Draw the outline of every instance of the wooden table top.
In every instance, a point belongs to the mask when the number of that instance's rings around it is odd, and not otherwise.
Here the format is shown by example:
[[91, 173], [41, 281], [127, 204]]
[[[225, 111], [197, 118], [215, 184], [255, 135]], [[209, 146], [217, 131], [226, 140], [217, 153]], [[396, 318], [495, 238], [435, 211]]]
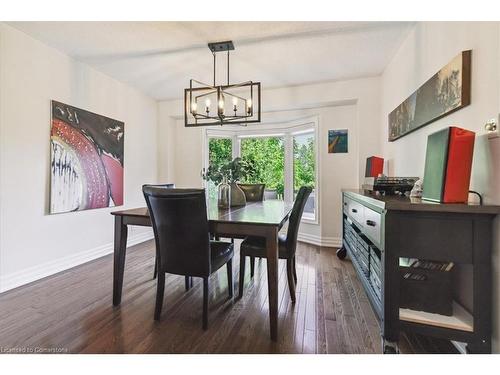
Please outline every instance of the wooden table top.
[[[268, 200], [261, 202], [249, 202], [246, 206], [234, 207], [227, 209], [222, 209], [218, 208], [216, 199], [212, 201], [208, 201], [207, 208], [208, 219], [212, 222], [263, 225], [282, 226], [286, 221], [293, 205], [280, 200]], [[149, 217], [149, 213], [147, 207], [136, 208], [111, 212], [111, 214], [116, 216]]]

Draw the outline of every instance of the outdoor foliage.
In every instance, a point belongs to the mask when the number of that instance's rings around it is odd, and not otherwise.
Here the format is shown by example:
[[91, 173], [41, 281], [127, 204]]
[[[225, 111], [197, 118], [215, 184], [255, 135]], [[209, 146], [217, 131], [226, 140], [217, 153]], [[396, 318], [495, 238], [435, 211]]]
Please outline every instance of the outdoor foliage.
[[309, 186], [314, 188], [315, 182], [315, 162], [314, 141], [314, 137], [310, 135], [306, 136], [300, 136], [294, 137], [293, 143], [294, 159], [294, 191], [298, 191], [301, 186]]
[[232, 160], [232, 143], [231, 139], [219, 138], [211, 138], [209, 141], [209, 166], [216, 166], [219, 168], [224, 164]]
[[[266, 189], [276, 190], [279, 195], [284, 195], [284, 143], [281, 137], [260, 137], [258, 138], [246, 138], [241, 141], [241, 157], [231, 161], [232, 153], [231, 139], [213, 138], [209, 140], [209, 169], [203, 173], [203, 178], [212, 182], [217, 186], [226, 175], [229, 182], [234, 181], [245, 183], [266, 183]], [[294, 190], [297, 191], [300, 186], [309, 186], [314, 187], [315, 181], [315, 166], [314, 135], [297, 135], [293, 140], [294, 170]]]
[[284, 192], [284, 146], [282, 138], [272, 137], [268, 138], [253, 138], [243, 139], [241, 143], [241, 156], [244, 161], [253, 166], [255, 172], [240, 181], [246, 183], [266, 183], [266, 189], [276, 190], [281, 196]]

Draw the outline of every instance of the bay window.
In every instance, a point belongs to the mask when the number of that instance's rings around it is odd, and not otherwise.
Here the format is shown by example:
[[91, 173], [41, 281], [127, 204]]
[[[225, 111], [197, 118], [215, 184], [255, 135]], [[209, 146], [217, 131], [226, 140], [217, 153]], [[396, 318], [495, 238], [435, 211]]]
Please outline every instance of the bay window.
[[[317, 162], [318, 158], [317, 137], [317, 117], [311, 119], [280, 124], [245, 127], [227, 126], [215, 129], [206, 129], [204, 134], [206, 138], [205, 169], [211, 164], [224, 163], [238, 156], [251, 163], [255, 169], [255, 173], [240, 182], [244, 183], [266, 183], [266, 199], [281, 199], [292, 202], [301, 186], [309, 186], [314, 189], [306, 204], [302, 220], [307, 222], [318, 223], [318, 213]], [[207, 188], [214, 194], [214, 186], [208, 183]]]

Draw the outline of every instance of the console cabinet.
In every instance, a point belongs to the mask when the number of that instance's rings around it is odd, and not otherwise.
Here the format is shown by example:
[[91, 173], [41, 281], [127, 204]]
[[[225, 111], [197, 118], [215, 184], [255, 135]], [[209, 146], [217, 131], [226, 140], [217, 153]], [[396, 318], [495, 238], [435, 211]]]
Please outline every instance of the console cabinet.
[[[348, 254], [380, 323], [384, 352], [398, 352], [397, 342], [401, 331], [410, 331], [467, 343], [468, 352], [491, 353], [492, 307], [492, 271], [491, 260], [493, 220], [500, 211], [500, 207], [468, 204], [442, 204], [397, 196], [381, 196], [360, 190], [343, 190], [342, 198], [343, 247], [336, 253], [341, 260]], [[451, 316], [401, 308], [399, 303], [401, 271], [408, 259], [416, 259], [454, 263], [453, 290], [453, 312]]]

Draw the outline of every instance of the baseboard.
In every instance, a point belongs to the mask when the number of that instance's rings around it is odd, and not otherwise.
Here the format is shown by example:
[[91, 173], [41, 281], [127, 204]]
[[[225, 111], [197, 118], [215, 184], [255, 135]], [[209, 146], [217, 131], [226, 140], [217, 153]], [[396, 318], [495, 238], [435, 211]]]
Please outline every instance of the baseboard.
[[[0, 277], [0, 293], [7, 291], [43, 278], [69, 269], [112, 253], [114, 247], [112, 242], [107, 244], [56, 260], [48, 262], [19, 271]], [[128, 247], [144, 242], [153, 238], [153, 233], [149, 231], [129, 236], [127, 243]]]
[[319, 246], [326, 247], [334, 247], [336, 248], [341, 246], [342, 242], [340, 237], [322, 237], [314, 235], [303, 233], [299, 233], [298, 236], [298, 241], [299, 241]]

